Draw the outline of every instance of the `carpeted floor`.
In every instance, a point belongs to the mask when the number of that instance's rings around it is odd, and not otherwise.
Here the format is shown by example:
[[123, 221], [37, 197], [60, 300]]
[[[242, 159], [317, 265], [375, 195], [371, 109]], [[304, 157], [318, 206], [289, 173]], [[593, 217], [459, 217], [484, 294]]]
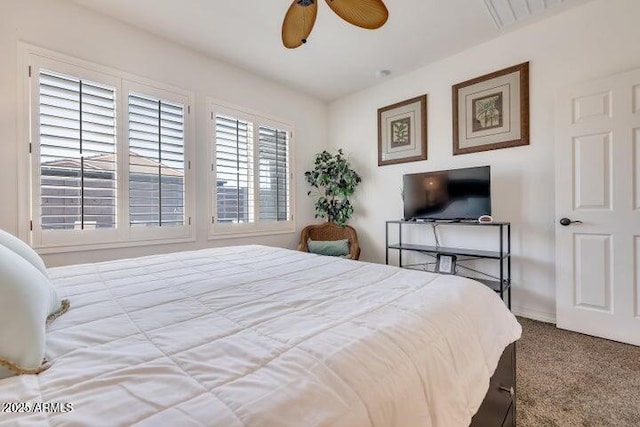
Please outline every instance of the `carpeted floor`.
[[523, 335], [517, 347], [517, 427], [602, 427], [606, 426], [627, 427], [640, 427], [640, 348], [558, 329], [553, 325], [526, 319], [518, 318], [523, 327]]

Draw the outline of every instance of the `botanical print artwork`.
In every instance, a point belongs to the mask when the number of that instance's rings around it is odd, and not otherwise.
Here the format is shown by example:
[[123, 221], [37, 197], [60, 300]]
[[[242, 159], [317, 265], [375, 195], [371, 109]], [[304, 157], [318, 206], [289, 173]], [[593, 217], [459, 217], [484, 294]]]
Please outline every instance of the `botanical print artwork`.
[[472, 131], [474, 132], [486, 130], [503, 126], [503, 97], [502, 92], [499, 92], [475, 99], [472, 102], [472, 115], [473, 119], [472, 126]]
[[422, 95], [417, 97], [409, 99], [378, 109], [378, 166], [425, 160], [427, 159], [427, 95]]
[[520, 64], [462, 82], [452, 86], [453, 134], [453, 154], [458, 155], [519, 146], [529, 145], [529, 62]]
[[391, 148], [394, 148], [411, 144], [410, 143], [410, 118], [407, 117], [402, 119], [391, 121]]

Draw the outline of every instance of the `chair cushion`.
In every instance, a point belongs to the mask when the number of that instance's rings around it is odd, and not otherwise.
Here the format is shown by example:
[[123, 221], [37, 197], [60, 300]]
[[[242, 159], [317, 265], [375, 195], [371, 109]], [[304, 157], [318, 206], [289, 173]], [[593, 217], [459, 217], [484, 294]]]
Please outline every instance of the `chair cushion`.
[[48, 275], [45, 264], [41, 257], [28, 245], [20, 239], [5, 231], [0, 229], [0, 245], [1, 245], [11, 250], [29, 262], [43, 274], [48, 278]]
[[316, 241], [309, 239], [307, 243], [308, 245], [309, 252], [322, 255], [333, 256], [342, 256], [342, 257], [350, 255], [349, 246], [349, 240], [345, 239], [330, 241]]
[[[0, 326], [0, 360], [7, 362], [23, 370], [35, 370], [41, 366], [45, 353], [45, 329], [48, 316], [62, 310], [62, 305], [56, 289], [44, 275], [28, 261], [8, 248], [0, 245]], [[12, 375], [7, 369], [0, 367], [0, 379]]]

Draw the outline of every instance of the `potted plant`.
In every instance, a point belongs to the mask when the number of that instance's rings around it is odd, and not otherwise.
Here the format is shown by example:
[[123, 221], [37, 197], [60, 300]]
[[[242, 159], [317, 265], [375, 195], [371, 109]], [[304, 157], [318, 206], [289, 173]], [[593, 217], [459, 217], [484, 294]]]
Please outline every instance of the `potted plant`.
[[328, 222], [344, 226], [353, 214], [354, 209], [349, 199], [354, 193], [356, 188], [361, 181], [361, 177], [352, 169], [349, 161], [340, 148], [335, 155], [325, 150], [315, 155], [314, 169], [305, 173], [306, 181], [315, 189], [308, 192], [308, 196], [317, 196], [315, 204], [315, 218], [326, 218]]

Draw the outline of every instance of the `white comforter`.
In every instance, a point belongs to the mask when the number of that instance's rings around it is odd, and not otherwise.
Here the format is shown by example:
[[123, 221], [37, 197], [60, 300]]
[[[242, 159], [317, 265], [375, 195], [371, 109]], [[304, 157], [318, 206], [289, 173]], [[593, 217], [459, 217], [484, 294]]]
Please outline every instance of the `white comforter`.
[[74, 405], [70, 413], [0, 413], [0, 425], [173, 426], [351, 426], [467, 426], [482, 400], [503, 349], [520, 336], [521, 328], [493, 291], [471, 280], [259, 246], [238, 246], [52, 269], [49, 273], [73, 308], [48, 327], [47, 356], [54, 365], [42, 375], [15, 377], [0, 381], [0, 402], [60, 402]]

